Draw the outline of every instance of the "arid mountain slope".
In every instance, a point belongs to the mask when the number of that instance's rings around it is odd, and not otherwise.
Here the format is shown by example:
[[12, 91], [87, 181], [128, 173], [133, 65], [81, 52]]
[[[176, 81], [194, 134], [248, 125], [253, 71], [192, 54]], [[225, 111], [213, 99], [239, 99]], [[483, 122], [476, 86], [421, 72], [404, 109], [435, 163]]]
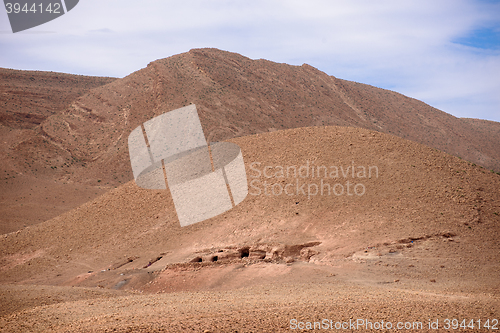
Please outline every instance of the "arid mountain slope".
[[[465, 239], [459, 246], [473, 246], [490, 249], [478, 258], [476, 251], [460, 255], [492, 264], [500, 262], [496, 234], [499, 224], [500, 195], [497, 190], [500, 185], [500, 176], [452, 156], [403, 139], [361, 129], [330, 127], [321, 127], [281, 131], [230, 140], [241, 146], [245, 159], [250, 193], [243, 203], [225, 214], [192, 226], [180, 228], [168, 191], [142, 190], [132, 181], [74, 210], [43, 223], [3, 237], [1, 252], [6, 260], [26, 256], [25, 260], [3, 263], [2, 281], [26, 282], [32, 279], [62, 283], [72, 277], [65, 274], [66, 269], [77, 269], [80, 274], [90, 270], [96, 271], [109, 267], [125, 255], [129, 257], [141, 257], [134, 266], [161, 253], [171, 253], [172, 259], [165, 255], [165, 263], [192, 259], [196, 251], [215, 247], [240, 246], [262, 243], [281, 243], [289, 245], [319, 241], [323, 250], [316, 260], [328, 262], [331, 258], [343, 258], [368, 247], [405, 239], [439, 235], [449, 233]], [[308, 196], [308, 184], [321, 185], [321, 181], [330, 184], [333, 192]], [[301, 175], [286, 174], [287, 166], [308, 166], [309, 174], [304, 169]], [[312, 166], [327, 166], [328, 173], [321, 172], [320, 177], [312, 177]], [[339, 196], [333, 193], [334, 184], [343, 185], [345, 192]], [[277, 192], [287, 184], [290, 195]], [[279, 175], [280, 166], [285, 169], [285, 178]], [[378, 178], [375, 168], [368, 173], [369, 166], [377, 166]], [[478, 270], [487, 269], [488, 265], [478, 265]], [[346, 182], [352, 183], [349, 194]], [[339, 168], [338, 175], [333, 172], [335, 166]], [[36, 267], [42, 268], [47, 272], [43, 274]], [[356, 168], [353, 178], [352, 165]], [[366, 173], [359, 173], [365, 167]], [[356, 184], [364, 185], [355, 189]], [[295, 186], [298, 180], [299, 191]]]
[[482, 133], [487, 136], [491, 138], [494, 143], [500, 143], [500, 123], [498, 122], [484, 120], [480, 119], [468, 118], [461, 118], [460, 120], [467, 123], [475, 128], [477, 132]]
[[97, 187], [83, 186], [79, 184], [65, 184], [59, 180], [60, 176], [54, 166], [61, 164], [67, 154], [57, 143], [45, 140], [41, 134], [40, 125], [46, 118], [67, 108], [72, 101], [82, 96], [92, 89], [114, 81], [114, 78], [92, 77], [59, 73], [35, 71], [23, 71], [0, 68], [0, 135], [2, 143], [0, 150], [0, 228], [0, 233], [12, 232], [24, 226], [47, 220], [80, 205], [104, 191]]
[[[90, 91], [73, 100], [75, 92], [65, 92], [63, 102], [46, 108], [53, 110], [62, 107], [58, 112], [45, 112], [41, 106], [32, 120], [25, 109], [22, 117], [16, 113], [17, 102], [9, 102], [7, 117], [1, 130], [6, 144], [1, 152], [4, 181], [1, 186], [4, 196], [2, 232], [12, 231], [66, 211], [105, 191], [132, 179], [127, 146], [127, 138], [131, 130], [155, 116], [192, 103], [196, 104], [208, 141], [218, 141], [258, 133], [290, 128], [331, 125], [360, 127], [392, 134], [428, 145], [500, 173], [500, 148], [496, 123], [475, 122], [456, 118], [424, 103], [387, 90], [335, 78], [308, 65], [294, 66], [262, 60], [253, 60], [237, 54], [213, 49], [196, 49], [185, 53], [156, 61], [122, 79], [88, 78]], [[31, 87], [31, 76], [22, 74], [25, 80], [29, 80], [28, 89], [37, 93], [38, 86]], [[47, 80], [59, 90], [59, 75]], [[32, 206], [31, 213], [21, 208], [20, 204]], [[58, 198], [61, 194], [68, 199], [63, 203]], [[11, 128], [33, 128], [29, 130], [15, 130]], [[30, 105], [26, 97], [22, 105]], [[46, 205], [48, 199], [55, 202]]]
[[431, 107], [421, 102], [390, 91], [334, 78], [307, 65], [298, 67], [261, 60], [251, 60], [240, 55], [213, 49], [201, 49], [153, 62], [143, 69], [105, 86], [93, 90], [76, 101], [66, 110], [49, 118], [40, 125], [46, 138], [56, 142], [75, 159], [90, 163], [83, 178], [74, 180], [95, 182], [99, 177], [114, 185], [118, 184], [117, 180], [130, 180], [126, 140], [131, 130], [152, 117], [191, 103], [196, 104], [208, 141], [219, 141], [241, 136], [289, 128], [331, 125], [361, 127], [393, 134], [434, 147], [491, 169], [500, 170], [500, 149], [498, 143], [484, 131], [478, 131], [477, 127]]
[[15, 129], [22, 128], [28, 128], [32, 129], [38, 125], [49, 116], [53, 115], [66, 108], [74, 100], [83, 95], [91, 89], [113, 82], [117, 79], [104, 77], [94, 77], [51, 72], [35, 71], [24, 71], [0, 68], [0, 123], [5, 126]]
[[[75, 331], [140, 328], [173, 331], [192, 326], [192, 320], [204, 323], [195, 330], [213, 329], [220, 311], [228, 315], [223, 331], [245, 324], [245, 331], [261, 329], [285, 331], [292, 316], [315, 317], [318, 313], [358, 318], [379, 313], [386, 319], [411, 319], [458, 316], [498, 317], [500, 247], [497, 241], [500, 225], [500, 176], [471, 163], [419, 144], [390, 135], [358, 128], [334, 127], [315, 127], [288, 130], [230, 139], [242, 148], [250, 189], [248, 197], [235, 208], [219, 216], [184, 228], [180, 228], [169, 192], [144, 190], [129, 182], [65, 214], [0, 238], [1, 269], [0, 280], [3, 285], [1, 296], [16, 303], [0, 320], [2, 327], [22, 329], [22, 323], [30, 323], [39, 329], [62, 331], [71, 324]], [[128, 296], [108, 292], [89, 301], [89, 293], [109, 289], [128, 291]], [[161, 295], [146, 297], [136, 293], [172, 293], [172, 297]], [[43, 291], [25, 284], [54, 285]], [[63, 289], [64, 285], [99, 289]], [[255, 311], [256, 316], [248, 316], [248, 311]], [[300, 173], [295, 176], [292, 166]]]

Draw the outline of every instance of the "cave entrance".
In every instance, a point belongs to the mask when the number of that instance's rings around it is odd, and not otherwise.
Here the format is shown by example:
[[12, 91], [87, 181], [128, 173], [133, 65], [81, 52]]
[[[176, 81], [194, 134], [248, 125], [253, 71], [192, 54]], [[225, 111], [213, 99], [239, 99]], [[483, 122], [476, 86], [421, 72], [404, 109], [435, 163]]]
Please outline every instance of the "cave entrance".
[[242, 258], [249, 257], [250, 251], [248, 247], [240, 249], [240, 258]]

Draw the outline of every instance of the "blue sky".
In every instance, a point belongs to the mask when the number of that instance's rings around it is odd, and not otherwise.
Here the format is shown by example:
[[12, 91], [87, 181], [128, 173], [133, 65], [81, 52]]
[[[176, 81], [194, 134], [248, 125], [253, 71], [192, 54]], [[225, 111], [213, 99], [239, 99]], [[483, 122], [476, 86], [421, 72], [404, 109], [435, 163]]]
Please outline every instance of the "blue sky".
[[60, 18], [23, 32], [12, 34], [5, 8], [0, 7], [0, 67], [20, 69], [56, 71], [77, 74], [122, 77], [146, 66], [149, 62], [187, 51], [192, 48], [213, 47], [238, 53], [254, 59], [260, 58], [297, 65], [307, 63], [336, 77], [390, 89], [421, 100], [457, 117], [469, 117], [500, 121], [500, 1], [458, 0], [420, 0], [416, 1], [386, 0], [377, 1], [289, 0], [208, 0], [184, 1], [150, 0], [139, 1], [123, 0], [82, 0], [75, 8]]

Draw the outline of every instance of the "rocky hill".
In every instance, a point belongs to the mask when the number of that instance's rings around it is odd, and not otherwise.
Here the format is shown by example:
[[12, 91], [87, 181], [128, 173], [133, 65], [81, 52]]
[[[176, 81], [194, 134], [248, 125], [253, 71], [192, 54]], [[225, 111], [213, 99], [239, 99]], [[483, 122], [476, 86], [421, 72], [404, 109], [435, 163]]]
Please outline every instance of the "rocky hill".
[[421, 322], [425, 325], [437, 319], [443, 325], [446, 318], [491, 320], [499, 317], [499, 278], [500, 248], [497, 239], [500, 226], [500, 176], [472, 163], [426, 146], [388, 134], [353, 127], [312, 127], [277, 131], [229, 139], [241, 147], [247, 169], [249, 196], [231, 211], [193, 225], [181, 228], [168, 190], [143, 190], [131, 181], [51, 220], [0, 237], [0, 299], [3, 303], [0, 327], [7, 331], [105, 331], [176, 332], [186, 330], [205, 331], [289, 331], [292, 319], [305, 322], [327, 319], [344, 322], [350, 318], [397, 322]]
[[127, 146], [127, 137], [131, 130], [155, 116], [192, 103], [196, 104], [207, 140], [215, 141], [291, 128], [318, 126], [347, 126], [364, 128], [394, 135], [430, 146], [500, 173], [500, 123], [456, 118], [419, 101], [388, 90], [335, 78], [308, 65], [294, 66], [263, 60], [252, 60], [241, 55], [215, 49], [195, 49], [185, 53], [152, 62], [148, 66], [121, 79], [80, 77], [63, 74], [2, 70], [3, 106], [0, 115], [2, 122], [0, 129], [5, 146], [0, 150], [3, 200], [1, 231], [5, 233], [56, 216], [132, 179]]

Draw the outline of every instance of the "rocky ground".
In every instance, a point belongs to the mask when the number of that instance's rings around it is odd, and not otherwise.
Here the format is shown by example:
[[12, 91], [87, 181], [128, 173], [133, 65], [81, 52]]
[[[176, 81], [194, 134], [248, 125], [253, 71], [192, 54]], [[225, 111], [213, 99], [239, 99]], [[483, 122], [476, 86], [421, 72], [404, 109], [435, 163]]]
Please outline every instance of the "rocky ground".
[[[243, 150], [250, 190], [246, 199], [232, 210], [208, 220], [186, 227], [180, 227], [169, 191], [144, 190], [129, 182], [51, 220], [0, 237], [1, 268], [0, 274], [1, 330], [7, 332], [236, 332], [302, 331], [321, 323], [321, 329], [344, 325], [345, 331], [378, 329], [382, 325], [407, 325], [408, 331], [451, 331], [455, 330], [476, 331], [480, 320], [482, 332], [494, 329], [500, 316], [499, 279], [500, 248], [497, 240], [500, 220], [500, 176], [472, 163], [416, 143], [377, 132], [347, 127], [318, 127], [279, 131], [233, 139]], [[350, 182], [364, 185], [364, 195], [312, 195], [313, 187], [322, 180], [333, 184]], [[338, 177], [313, 177], [311, 165], [343, 168]], [[280, 167], [310, 165], [308, 177], [280, 174]], [[278, 194], [280, 188], [298, 181], [305, 184], [306, 193]], [[370, 178], [358, 174], [359, 168], [377, 165], [378, 172]], [[356, 173], [345, 172], [354, 165]]]

